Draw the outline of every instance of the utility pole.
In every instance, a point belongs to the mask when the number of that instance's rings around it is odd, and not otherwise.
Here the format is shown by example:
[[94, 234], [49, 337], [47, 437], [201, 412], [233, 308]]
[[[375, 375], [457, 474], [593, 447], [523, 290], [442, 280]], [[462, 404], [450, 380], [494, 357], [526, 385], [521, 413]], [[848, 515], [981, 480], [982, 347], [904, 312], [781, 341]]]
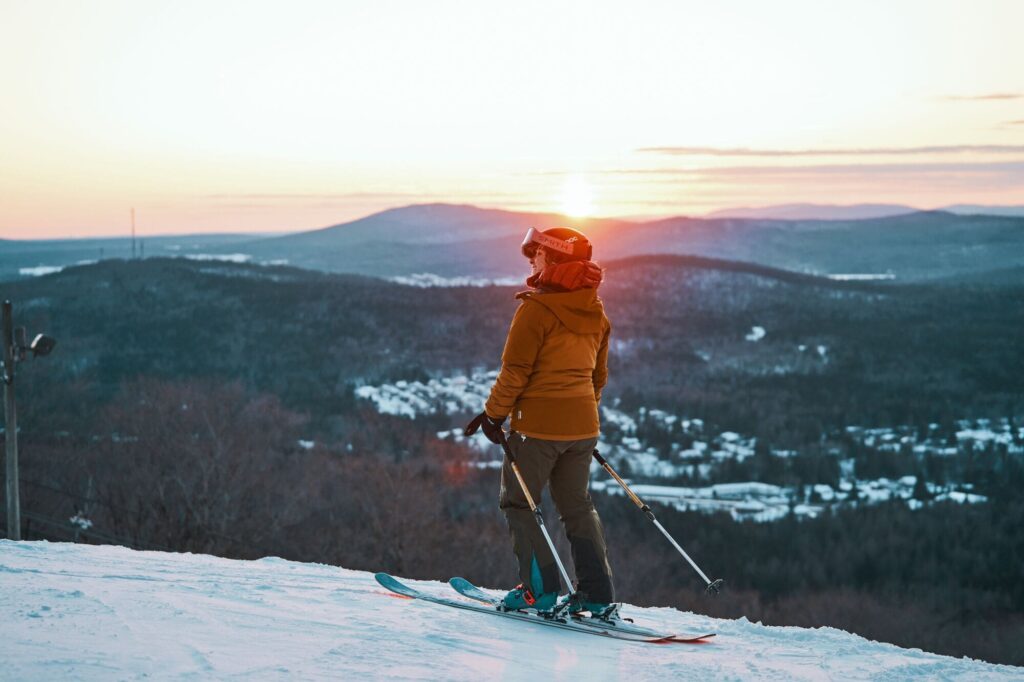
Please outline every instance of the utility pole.
[[136, 239], [135, 216], [135, 210], [133, 207], [131, 210], [131, 239], [132, 259], [134, 260], [136, 257]]
[[20, 514], [16, 412], [14, 379], [15, 357], [12, 311], [11, 301], [3, 301], [3, 322], [4, 368], [3, 376], [5, 400], [5, 423], [6, 501], [7, 537], [11, 540], [20, 541]]

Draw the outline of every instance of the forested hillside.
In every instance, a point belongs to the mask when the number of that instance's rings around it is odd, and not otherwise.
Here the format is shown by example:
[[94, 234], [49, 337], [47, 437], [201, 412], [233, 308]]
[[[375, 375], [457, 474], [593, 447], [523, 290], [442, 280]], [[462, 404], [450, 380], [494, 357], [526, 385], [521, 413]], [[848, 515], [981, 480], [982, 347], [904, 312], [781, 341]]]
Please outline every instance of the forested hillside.
[[[412, 418], [383, 414], [355, 393], [360, 386], [466, 375], [496, 367], [514, 305], [514, 287], [415, 288], [359, 276], [322, 274], [292, 268], [151, 259], [133, 262], [107, 261], [5, 286], [0, 294], [14, 301], [17, 323], [58, 337], [54, 354], [21, 366], [18, 378], [26, 535], [253, 557], [267, 554], [440, 579], [455, 573], [495, 586], [514, 580], [505, 531], [495, 504], [497, 477], [468, 445], [437, 436], [462, 424], [469, 413], [427, 412]], [[757, 440], [754, 456], [699, 469], [709, 482], [760, 479], [788, 486], [834, 484], [842, 461], [852, 458], [865, 475], [903, 475], [927, 464], [912, 452], [866, 446], [846, 428], [914, 426], [956, 434], [955, 420], [982, 418], [1021, 424], [1024, 353], [1017, 336], [1024, 322], [1019, 285], [981, 282], [966, 287], [837, 282], [705, 259], [655, 257], [608, 263], [602, 296], [613, 323], [611, 379], [604, 401], [623, 414], [656, 409], [703, 421], [709, 434], [731, 429]], [[658, 515], [709, 572], [727, 578], [730, 588], [721, 600], [707, 601], [697, 580], [623, 497], [596, 496], [607, 525], [620, 596], [637, 604], [669, 603], [702, 612], [801, 625], [830, 624], [908, 646], [1020, 664], [1024, 545], [1015, 529], [1024, 519], [1019, 497], [1020, 457], [994, 446], [942, 458], [948, 481], [969, 483], [989, 501], [972, 505], [940, 502], [917, 508], [897, 501], [766, 523], [738, 522], [727, 516], [662, 508]], [[673, 435], [643, 421], [635, 438], [671, 457]]]
[[[645, 257], [609, 263], [601, 293], [614, 326], [610, 395], [626, 402], [679, 410], [722, 426], [792, 445], [815, 440], [824, 428], [852, 424], [881, 426], [970, 417], [1004, 418], [1024, 413], [1024, 349], [1017, 334], [1024, 324], [1023, 285], [923, 286], [828, 281], [759, 267], [686, 257]], [[60, 352], [25, 374], [54, 388], [33, 399], [60, 401], [70, 385], [78, 387], [99, 402], [107, 401], [122, 381], [138, 376], [238, 380], [250, 389], [274, 393], [289, 407], [308, 413], [321, 428], [354, 409], [353, 388], [364, 383], [421, 378], [497, 366], [517, 287], [440, 287], [421, 289], [353, 275], [330, 275], [290, 268], [151, 259], [136, 262], [108, 261], [29, 281], [4, 284], [0, 293], [14, 300], [19, 323], [61, 338]], [[756, 326], [764, 338], [747, 339]], [[55, 419], [67, 409], [47, 409]]]

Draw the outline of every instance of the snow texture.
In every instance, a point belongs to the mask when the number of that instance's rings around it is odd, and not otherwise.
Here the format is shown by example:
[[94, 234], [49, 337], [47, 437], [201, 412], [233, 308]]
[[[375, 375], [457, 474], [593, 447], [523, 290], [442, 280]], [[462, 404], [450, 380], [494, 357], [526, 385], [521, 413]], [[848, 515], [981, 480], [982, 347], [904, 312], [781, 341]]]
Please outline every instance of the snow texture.
[[[139, 552], [120, 547], [2, 540], [0, 544], [0, 635], [4, 680], [222, 679], [583, 680], [812, 680], [888, 680], [929, 679], [985, 681], [1021, 679], [1023, 669], [902, 649], [830, 628], [769, 627], [743, 620], [721, 620], [667, 608], [623, 608], [639, 624], [661, 630], [697, 634], [716, 632], [718, 637], [704, 645], [657, 645], [610, 641], [582, 633], [562, 632], [392, 596], [367, 573], [273, 558], [241, 562], [203, 555]], [[405, 581], [419, 589], [451, 596], [455, 592], [440, 582]]]

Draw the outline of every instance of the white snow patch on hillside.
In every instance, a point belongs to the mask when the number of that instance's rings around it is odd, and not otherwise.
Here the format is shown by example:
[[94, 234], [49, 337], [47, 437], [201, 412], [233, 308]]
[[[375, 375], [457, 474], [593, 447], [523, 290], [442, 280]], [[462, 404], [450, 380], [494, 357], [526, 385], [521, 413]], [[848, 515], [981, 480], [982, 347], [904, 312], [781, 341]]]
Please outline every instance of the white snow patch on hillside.
[[61, 272], [65, 268], [62, 266], [53, 266], [41, 265], [39, 266], [19, 268], [19, 275], [24, 276], [32, 276], [34, 277], [57, 273]]
[[[992, 681], [1020, 679], [1022, 669], [936, 655], [875, 642], [832, 628], [769, 627], [747, 621], [715, 619], [669, 608], [623, 608], [637, 623], [668, 632], [718, 634], [705, 645], [656, 645], [612, 641], [574, 632], [555, 632], [537, 626], [391, 596], [368, 573], [272, 558], [242, 562], [201, 555], [133, 551], [122, 547], [0, 541], [0, 639], [3, 643], [3, 678], [12, 680], [75, 679], [241, 679], [568, 680], [791, 680], [944, 679]], [[455, 594], [443, 583], [406, 581], [420, 589], [449, 596]]]
[[[598, 449], [626, 478], [676, 479], [683, 475], [694, 481], [709, 481], [716, 468], [755, 456], [756, 438], [731, 431], [716, 432], [699, 419], [669, 413], [661, 409], [638, 406], [627, 414], [616, 397], [600, 407], [602, 431]], [[815, 517], [826, 507], [836, 508], [903, 500], [912, 510], [947, 501], [968, 504], [987, 503], [987, 497], [971, 492], [970, 484], [924, 482], [931, 502], [913, 498], [916, 478], [857, 480], [853, 458], [839, 459], [841, 478], [838, 491], [828, 486], [814, 488], [788, 487], [780, 494], [773, 489], [745, 487], [743, 497], [715, 494], [710, 499], [694, 490], [711, 490], [715, 488], [663, 487], [660, 502], [685, 510], [730, 514], [734, 519], [772, 521], [792, 515]], [[482, 409], [499, 370], [478, 370], [469, 375], [440, 376], [424, 382], [402, 380], [377, 386], [365, 385], [355, 389], [356, 396], [373, 402], [379, 412], [415, 419], [427, 415], [449, 415], [457, 418], [450, 428], [436, 432], [436, 437], [473, 449], [476, 467], [500, 467], [500, 451], [479, 431], [469, 439], [462, 434], [462, 425]], [[950, 435], [937, 424], [930, 424], [925, 434], [915, 426], [872, 428], [848, 425], [844, 435], [869, 448], [896, 454], [909, 449], [916, 457], [929, 454], [945, 456], [972, 449], [982, 451], [994, 445], [1012, 454], [1024, 454], [1024, 430], [1005, 418], [956, 421], [955, 448], [948, 445]], [[765, 448], [774, 458], [798, 457], [799, 451]], [[595, 479], [593, 489], [614, 494], [615, 486], [604, 488]], [[827, 361], [827, 348], [822, 345], [815, 350]], [[841, 450], [832, 450], [829, 454], [841, 457]], [[592, 472], [601, 470], [594, 461]]]
[[[494, 454], [494, 445], [485, 435], [481, 429], [471, 436], [465, 436], [462, 427], [450, 430], [440, 431], [436, 433], [437, 437], [442, 440], [451, 440], [457, 443], [465, 444], [480, 453], [487, 453]], [[501, 459], [495, 463], [500, 467]], [[493, 462], [487, 464], [490, 466]]]
[[391, 277], [387, 280], [403, 285], [423, 288], [440, 287], [476, 287], [499, 286], [513, 286], [523, 284], [524, 277], [483, 278], [464, 276], [446, 277], [432, 273], [417, 273], [412, 275]]
[[826, 275], [829, 279], [837, 281], [876, 281], [895, 280], [895, 275], [890, 272], [888, 273], [843, 273]]
[[227, 262], [241, 264], [247, 263], [252, 259], [252, 255], [239, 253], [227, 254], [213, 254], [199, 253], [197, 254], [186, 254], [185, 258], [191, 260], [205, 262]]
[[394, 383], [377, 386], [366, 385], [355, 388], [355, 396], [375, 402], [378, 412], [414, 418], [426, 414], [457, 414], [461, 412], [481, 412], [498, 373], [497, 369], [486, 372], [478, 372], [469, 377], [462, 375], [430, 379], [426, 382], [401, 380]]

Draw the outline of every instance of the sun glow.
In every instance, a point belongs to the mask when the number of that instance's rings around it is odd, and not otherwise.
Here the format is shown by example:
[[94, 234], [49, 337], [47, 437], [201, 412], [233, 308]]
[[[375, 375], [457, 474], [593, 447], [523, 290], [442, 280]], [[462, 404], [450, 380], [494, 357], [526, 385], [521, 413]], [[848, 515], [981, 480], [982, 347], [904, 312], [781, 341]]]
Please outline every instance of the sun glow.
[[[357, 0], [306, 0], [300, 3], [234, 3], [197, 0], [84, 3], [0, 2], [0, 91], [10, 103], [0, 120], [0, 238], [52, 238], [123, 234], [129, 207], [138, 208], [140, 230], [155, 233], [310, 230], [409, 204], [442, 202], [562, 214], [573, 218], [698, 215], [717, 209], [789, 203], [896, 203], [928, 208], [950, 204], [1021, 204], [1022, 86], [1024, 2], [992, 0], [983, 12], [967, 12], [956, 2], [859, 3], [837, 23], [830, 4], [810, 0], [652, 3], [604, 2], [598, 12], [579, 12], [579, 3], [499, 2], [368, 3]], [[872, 35], [871, 50], [863, 50], [862, 36]]]
[[594, 211], [593, 200], [593, 193], [589, 185], [583, 177], [574, 174], [567, 179], [562, 191], [562, 214], [573, 217], [586, 217], [592, 215]]

